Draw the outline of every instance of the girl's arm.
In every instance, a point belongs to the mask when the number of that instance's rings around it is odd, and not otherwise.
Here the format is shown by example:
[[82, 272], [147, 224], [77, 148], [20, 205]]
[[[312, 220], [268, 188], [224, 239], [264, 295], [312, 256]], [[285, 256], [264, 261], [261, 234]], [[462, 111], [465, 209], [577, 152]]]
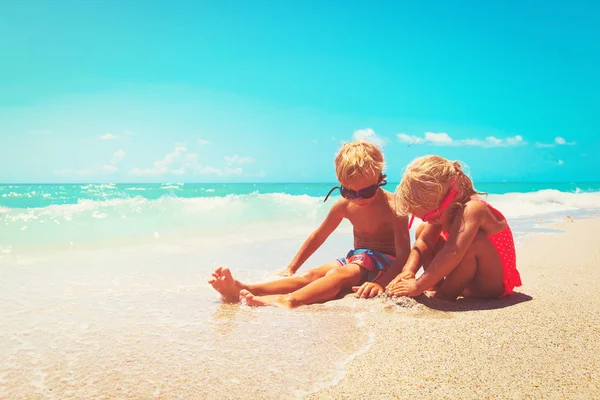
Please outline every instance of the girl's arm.
[[325, 219], [317, 229], [310, 234], [288, 266], [280, 275], [289, 276], [294, 274], [302, 265], [325, 241], [337, 228], [340, 224], [345, 216], [345, 212], [346, 208], [345, 204], [345, 200], [338, 200], [332, 207]]
[[455, 218], [449, 233], [449, 239], [442, 249], [435, 257], [425, 272], [416, 280], [418, 292], [422, 292], [426, 289], [432, 286], [441, 280], [454, 270], [466, 253], [478, 232], [487, 212], [487, 206], [479, 202], [470, 202]]
[[404, 279], [409, 279], [414, 278], [417, 272], [423, 264], [423, 259], [429, 256], [441, 232], [441, 227], [436, 225], [424, 224], [421, 232], [420, 233], [414, 244], [406, 262], [403, 267], [401, 272], [386, 286], [386, 291], [391, 290], [396, 286], [396, 284]]
[[441, 232], [441, 226], [425, 223], [422, 231], [418, 238], [417, 238], [402, 272], [409, 272], [415, 275], [423, 263], [422, 260], [429, 256], [436, 244]]

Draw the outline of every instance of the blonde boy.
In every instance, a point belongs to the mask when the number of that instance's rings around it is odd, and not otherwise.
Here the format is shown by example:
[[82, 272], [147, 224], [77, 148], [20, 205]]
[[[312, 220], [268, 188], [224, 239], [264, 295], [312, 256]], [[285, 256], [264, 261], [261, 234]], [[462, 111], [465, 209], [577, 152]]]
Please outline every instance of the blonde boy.
[[[410, 242], [407, 217], [399, 216], [395, 211], [393, 194], [380, 188], [387, 183], [383, 174], [384, 162], [382, 151], [374, 144], [361, 140], [343, 144], [335, 159], [336, 174], [340, 185], [331, 189], [324, 201], [337, 189], [342, 197], [333, 205], [325, 219], [317, 229], [309, 235], [289, 265], [281, 273], [285, 278], [265, 283], [247, 284], [234, 280], [228, 267], [218, 267], [208, 281], [222, 296], [226, 302], [245, 300], [247, 304], [253, 306], [276, 305], [291, 308], [303, 305], [328, 301], [355, 290], [360, 297], [372, 297], [381, 293], [392, 278], [398, 274], [406, 262], [410, 249]], [[347, 255], [332, 262], [298, 275], [294, 274], [338, 227], [345, 217], [353, 224], [354, 247]]]

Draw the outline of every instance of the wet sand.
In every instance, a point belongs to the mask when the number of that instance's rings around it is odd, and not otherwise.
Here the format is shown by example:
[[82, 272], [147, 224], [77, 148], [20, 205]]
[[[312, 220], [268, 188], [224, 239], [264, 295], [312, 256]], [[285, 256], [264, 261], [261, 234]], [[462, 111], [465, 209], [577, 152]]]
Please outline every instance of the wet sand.
[[[337, 384], [307, 396], [312, 399], [368, 398], [373, 399], [405, 398], [410, 399], [442, 398], [455, 399], [527, 399], [550, 398], [585, 399], [600, 398], [600, 233], [600, 219], [566, 218], [564, 222], [548, 225], [566, 232], [529, 236], [517, 251], [518, 267], [524, 284], [511, 296], [498, 300], [460, 300], [454, 303], [434, 301], [430, 299], [376, 299], [365, 301], [365, 328], [375, 333], [373, 343], [369, 350], [359, 355], [347, 366], [344, 378]], [[339, 302], [357, 302], [351, 294]]]

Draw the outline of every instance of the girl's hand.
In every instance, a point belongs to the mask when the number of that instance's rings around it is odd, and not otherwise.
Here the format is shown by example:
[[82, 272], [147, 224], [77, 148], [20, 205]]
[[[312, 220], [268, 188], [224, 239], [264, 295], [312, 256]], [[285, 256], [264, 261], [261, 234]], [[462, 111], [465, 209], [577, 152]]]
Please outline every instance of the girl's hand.
[[357, 292], [358, 298], [371, 298], [383, 293], [384, 290], [382, 286], [376, 283], [372, 282], [366, 282], [359, 287], [357, 286], [352, 287], [353, 292]]
[[404, 271], [406, 272], [402, 272], [393, 279], [386, 287], [386, 291], [393, 287], [399, 282], [406, 279], [412, 279], [416, 278], [414, 273], [409, 271]]
[[393, 296], [404, 296], [415, 297], [423, 293], [423, 289], [422, 291], [417, 283], [416, 279], [412, 278], [413, 279], [406, 279], [399, 282], [395, 284], [393, 288], [388, 288], [387, 291], [388, 295]]

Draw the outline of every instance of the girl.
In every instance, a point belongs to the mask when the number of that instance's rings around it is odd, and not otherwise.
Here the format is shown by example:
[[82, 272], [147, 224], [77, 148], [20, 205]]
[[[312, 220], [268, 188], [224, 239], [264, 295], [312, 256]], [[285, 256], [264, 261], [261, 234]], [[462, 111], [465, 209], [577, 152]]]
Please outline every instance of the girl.
[[[453, 162], [442, 157], [431, 155], [415, 159], [408, 167], [395, 193], [398, 213], [405, 216], [412, 214], [409, 230], [415, 216], [426, 222], [417, 227], [415, 244], [401, 273], [386, 286], [386, 292], [393, 296], [418, 296], [426, 290], [434, 290], [436, 297], [447, 300], [456, 300], [458, 296], [469, 297], [493, 298], [511, 294], [514, 288], [521, 285], [520, 275], [516, 268], [516, 256], [512, 232], [504, 216], [478, 195], [484, 194], [476, 191], [470, 178], [465, 174], [459, 162]], [[416, 280], [415, 274], [422, 265], [425, 272]]]

